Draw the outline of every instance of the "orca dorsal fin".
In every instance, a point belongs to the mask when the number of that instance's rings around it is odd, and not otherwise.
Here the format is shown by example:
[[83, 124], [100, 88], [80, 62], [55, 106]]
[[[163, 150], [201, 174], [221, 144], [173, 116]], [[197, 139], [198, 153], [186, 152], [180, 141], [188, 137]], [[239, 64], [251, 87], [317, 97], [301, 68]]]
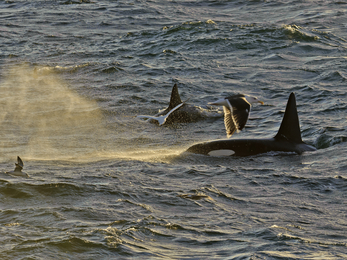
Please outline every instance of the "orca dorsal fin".
[[171, 95], [170, 102], [168, 109], [170, 110], [177, 106], [178, 105], [182, 103], [180, 96], [178, 92], [178, 89], [177, 84], [175, 84], [172, 89]]
[[298, 143], [302, 143], [302, 141], [300, 127], [296, 104], [295, 94], [292, 92], [289, 97], [284, 115], [281, 125], [277, 134], [274, 139], [282, 138], [286, 139], [290, 141]]

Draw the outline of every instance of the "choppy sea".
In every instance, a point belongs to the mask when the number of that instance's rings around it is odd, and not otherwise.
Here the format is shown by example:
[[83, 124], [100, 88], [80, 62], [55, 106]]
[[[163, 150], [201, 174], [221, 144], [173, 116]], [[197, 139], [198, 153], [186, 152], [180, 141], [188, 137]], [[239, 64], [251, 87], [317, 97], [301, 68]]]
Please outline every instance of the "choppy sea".
[[[123, 0], [115, 1], [57, 0], [27, 1], [0, 1], [0, 259], [301, 259], [347, 259], [347, 87], [347, 1], [211, 1]], [[276, 135], [290, 92], [295, 92], [303, 140], [319, 150], [302, 154], [264, 154], [246, 157], [212, 157], [183, 153], [187, 148], [198, 142], [226, 138], [222, 108], [210, 108], [207, 103], [234, 93], [254, 94], [266, 104], [253, 107], [246, 128], [231, 138], [267, 138]], [[137, 115], [153, 115], [168, 106], [171, 89], [176, 82], [182, 99], [206, 112], [206, 116], [197, 122], [160, 126], [142, 121]], [[4, 172], [13, 170], [18, 155], [22, 158], [28, 178], [9, 175]]]

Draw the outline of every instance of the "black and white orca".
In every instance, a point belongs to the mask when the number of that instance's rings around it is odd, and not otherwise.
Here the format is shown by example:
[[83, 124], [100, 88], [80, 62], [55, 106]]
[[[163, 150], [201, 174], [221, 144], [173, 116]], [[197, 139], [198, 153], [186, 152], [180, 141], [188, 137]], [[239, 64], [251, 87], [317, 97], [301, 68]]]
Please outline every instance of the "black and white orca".
[[315, 151], [316, 148], [307, 144], [302, 141], [298, 116], [297, 112], [296, 101], [294, 93], [291, 93], [288, 100], [284, 116], [278, 132], [273, 138], [265, 139], [233, 139], [219, 140], [196, 144], [188, 148], [187, 152], [213, 156], [247, 156], [270, 152], [293, 152], [299, 154], [301, 154], [306, 151]]
[[22, 170], [24, 166], [24, 164], [22, 160], [18, 155], [17, 157], [17, 163], [15, 163], [15, 167], [14, 171], [6, 172], [8, 174], [16, 176], [25, 177], [29, 177], [27, 173], [23, 172], [22, 171]]
[[202, 113], [200, 108], [186, 103], [188, 101], [182, 102], [179, 94], [177, 84], [175, 84], [172, 89], [169, 106], [163, 111], [153, 116], [139, 115], [138, 118], [143, 118], [147, 120], [152, 123], [157, 123], [160, 125], [166, 124], [181, 123], [186, 123], [195, 122], [200, 120], [204, 117]]

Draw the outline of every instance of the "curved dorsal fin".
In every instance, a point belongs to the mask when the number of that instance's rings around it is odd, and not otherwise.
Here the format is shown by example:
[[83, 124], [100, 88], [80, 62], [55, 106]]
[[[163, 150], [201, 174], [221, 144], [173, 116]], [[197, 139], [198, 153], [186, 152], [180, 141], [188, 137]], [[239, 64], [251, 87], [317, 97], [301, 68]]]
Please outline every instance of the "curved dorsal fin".
[[177, 106], [178, 105], [182, 103], [180, 96], [178, 92], [178, 89], [177, 84], [175, 84], [172, 89], [171, 95], [170, 102], [168, 109], [170, 110]]
[[289, 97], [286, 108], [285, 112], [281, 125], [277, 134], [274, 139], [280, 138], [284, 138], [290, 141], [298, 143], [302, 143], [302, 141], [300, 127], [296, 104], [295, 94], [292, 92]]

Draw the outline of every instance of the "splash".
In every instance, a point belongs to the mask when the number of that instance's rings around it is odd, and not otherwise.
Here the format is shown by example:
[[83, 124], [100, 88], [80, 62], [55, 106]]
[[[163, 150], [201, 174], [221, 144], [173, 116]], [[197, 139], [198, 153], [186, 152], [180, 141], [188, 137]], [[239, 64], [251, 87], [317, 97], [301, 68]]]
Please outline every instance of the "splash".
[[76, 158], [82, 155], [92, 154], [100, 148], [100, 142], [94, 137], [103, 135], [105, 131], [103, 124], [103, 115], [96, 102], [88, 99], [79, 95], [74, 91], [68, 88], [67, 84], [60, 78], [53, 68], [46, 67], [36, 68], [23, 64], [8, 68], [5, 72], [6, 76], [0, 84], [0, 125], [1, 139], [0, 146], [3, 154], [2, 158], [12, 159], [19, 155], [27, 158], [44, 159], [61, 159]]
[[184, 150], [176, 147], [162, 149], [153, 147], [151, 138], [143, 140], [141, 131], [136, 120], [122, 121], [121, 116], [111, 126], [107, 125], [104, 115], [94, 100], [83, 97], [69, 87], [60, 77], [63, 67], [33, 67], [25, 64], [7, 68], [5, 72], [6, 76], [0, 83], [0, 148], [2, 152], [1, 161], [13, 161], [19, 154], [25, 161], [32, 160], [62, 160], [80, 162], [88, 162], [111, 159], [153, 161], [167, 161]]
[[105, 151], [101, 151], [96, 154], [96, 158], [103, 159], [107, 160], [108, 159], [131, 160], [150, 162], [157, 163], [170, 163], [182, 155], [186, 148], [181, 148], [175, 147], [177, 148], [165, 149], [146, 149], [144, 148], [127, 150], [123, 151], [110, 151], [112, 150]]

